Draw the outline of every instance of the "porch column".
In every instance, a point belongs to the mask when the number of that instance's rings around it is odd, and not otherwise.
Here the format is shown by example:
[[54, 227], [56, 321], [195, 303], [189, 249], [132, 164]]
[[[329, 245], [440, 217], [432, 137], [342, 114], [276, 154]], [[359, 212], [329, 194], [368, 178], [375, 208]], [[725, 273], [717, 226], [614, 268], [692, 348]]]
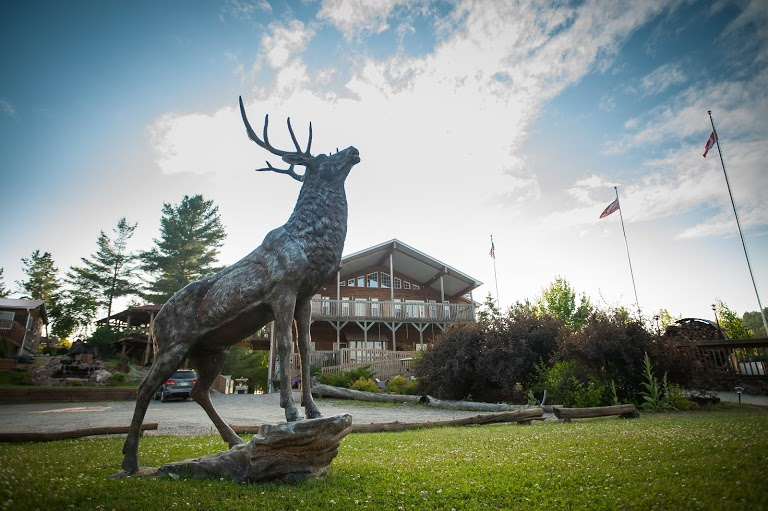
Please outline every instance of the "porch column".
[[444, 285], [443, 275], [441, 275], [440, 278], [440, 288], [441, 298], [441, 302], [445, 302]]
[[393, 351], [396, 351], [396, 333], [394, 311], [394, 284], [395, 280], [393, 266], [393, 260], [392, 251], [389, 255], [390, 277], [390, 295], [391, 303], [390, 305], [392, 313], [392, 339]]

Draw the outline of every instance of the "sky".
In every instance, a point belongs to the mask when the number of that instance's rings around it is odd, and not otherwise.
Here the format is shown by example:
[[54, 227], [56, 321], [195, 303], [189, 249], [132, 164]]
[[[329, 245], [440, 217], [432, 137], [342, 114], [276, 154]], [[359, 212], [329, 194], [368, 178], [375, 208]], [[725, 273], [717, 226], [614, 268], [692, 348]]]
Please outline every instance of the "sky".
[[[718, 298], [739, 314], [759, 309], [717, 149], [702, 157], [714, 120], [756, 285], [768, 307], [768, 181], [764, 153], [768, 145], [768, 5], [763, 1], [646, 0], [641, 2], [583, 1], [531, 2], [494, 1], [240, 0], [111, 2], [39, 0], [0, 3], [0, 177], [4, 183], [0, 211], [7, 227], [0, 250], [5, 286], [15, 291], [25, 277], [21, 260], [37, 250], [50, 252], [61, 274], [95, 252], [99, 231], [111, 234], [121, 216], [139, 224], [128, 248], [147, 251], [158, 237], [162, 205], [199, 193], [215, 202], [227, 232], [219, 262], [230, 265], [254, 249], [270, 230], [283, 224], [292, 211], [301, 184], [282, 174], [254, 172], [270, 155], [247, 139], [236, 103], [241, 95], [257, 132], [265, 113], [270, 115], [270, 139], [275, 147], [292, 147], [284, 121], [289, 115], [299, 140], [305, 140], [308, 122], [314, 129], [313, 151], [328, 153], [354, 144], [362, 158], [346, 181], [350, 218], [344, 254], [350, 254], [395, 238], [485, 283], [472, 296], [480, 302], [489, 292], [504, 307], [537, 296], [559, 275], [598, 306], [638, 308], [648, 317], [665, 308], [674, 316], [714, 319], [710, 305]], [[617, 186], [621, 210], [600, 220], [600, 214], [615, 198]], [[488, 255], [493, 235], [496, 259]]]

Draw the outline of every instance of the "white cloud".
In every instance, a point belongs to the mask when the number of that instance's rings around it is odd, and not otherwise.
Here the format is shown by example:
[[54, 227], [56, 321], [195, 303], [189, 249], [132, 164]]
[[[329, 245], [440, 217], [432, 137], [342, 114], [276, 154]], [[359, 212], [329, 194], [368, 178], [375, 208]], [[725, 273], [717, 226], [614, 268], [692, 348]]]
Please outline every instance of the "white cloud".
[[671, 64], [665, 64], [644, 77], [640, 81], [640, 93], [644, 96], [659, 94], [663, 92], [672, 86], [685, 82], [687, 78], [685, 74], [677, 65]]
[[0, 110], [10, 117], [16, 117], [16, 111], [12, 104], [8, 100], [4, 98], [0, 98]]
[[220, 21], [225, 22], [228, 17], [237, 20], [251, 20], [257, 12], [272, 13], [272, 5], [266, 0], [257, 0], [253, 1], [245, 0], [226, 0], [219, 16]]
[[276, 25], [271, 26], [272, 31], [262, 37], [261, 44], [262, 52], [270, 66], [274, 68], [280, 68], [286, 65], [291, 58], [304, 51], [308, 43], [314, 35], [314, 30], [306, 26], [300, 20], [292, 20], [287, 27]]
[[407, 2], [403, 0], [325, 0], [316, 17], [330, 21], [344, 36], [348, 41], [365, 32], [380, 33], [388, 29], [387, 19], [389, 15], [396, 6]]

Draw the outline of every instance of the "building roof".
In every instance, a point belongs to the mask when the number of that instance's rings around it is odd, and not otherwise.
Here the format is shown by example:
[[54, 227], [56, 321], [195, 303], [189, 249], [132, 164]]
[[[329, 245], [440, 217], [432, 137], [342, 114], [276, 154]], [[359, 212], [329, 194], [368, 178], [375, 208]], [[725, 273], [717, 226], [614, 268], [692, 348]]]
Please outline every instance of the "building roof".
[[44, 301], [42, 300], [20, 299], [0, 298], [0, 310], [21, 310], [38, 309], [44, 324], [48, 324], [48, 319]]
[[131, 326], [137, 326], [148, 325], [153, 314], [156, 315], [162, 307], [162, 304], [153, 304], [151, 305], [147, 305], [135, 307], [130, 307], [123, 311], [114, 314], [106, 318], [99, 319], [96, 323], [101, 324], [105, 324], [112, 320], [122, 321], [127, 324], [129, 316], [131, 319]]
[[356, 273], [369, 267], [378, 265], [389, 267], [389, 256], [392, 255], [392, 264], [395, 271], [410, 278], [412, 282], [424, 287], [430, 287], [438, 291], [442, 288], [440, 281], [442, 276], [444, 292], [446, 296], [461, 296], [482, 285], [480, 281], [396, 239], [392, 240], [349, 255], [342, 258], [340, 271], [345, 276]]

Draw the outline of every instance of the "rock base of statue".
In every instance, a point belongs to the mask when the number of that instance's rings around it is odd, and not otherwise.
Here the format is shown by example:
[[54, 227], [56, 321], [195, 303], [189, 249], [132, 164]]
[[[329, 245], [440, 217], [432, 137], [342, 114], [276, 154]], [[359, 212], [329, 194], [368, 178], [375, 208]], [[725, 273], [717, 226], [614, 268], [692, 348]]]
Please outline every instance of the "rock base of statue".
[[291, 483], [320, 477], [326, 472], [338, 452], [340, 442], [352, 429], [352, 415], [344, 414], [327, 418], [313, 419], [275, 425], [263, 425], [258, 433], [248, 442], [219, 453], [189, 460], [165, 464], [156, 471], [155, 476], [228, 479], [240, 482], [260, 483], [265, 482], [278, 482]]

